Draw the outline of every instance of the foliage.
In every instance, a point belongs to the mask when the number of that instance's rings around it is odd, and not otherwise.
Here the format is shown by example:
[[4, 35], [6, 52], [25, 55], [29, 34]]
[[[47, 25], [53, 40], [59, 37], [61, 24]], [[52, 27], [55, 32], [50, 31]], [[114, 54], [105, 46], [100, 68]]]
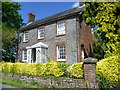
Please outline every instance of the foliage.
[[109, 88], [116, 88], [118, 84], [119, 83], [110, 83], [110, 81], [104, 78], [97, 74], [96, 77], [96, 81], [98, 84], [100, 89]]
[[86, 9], [85, 7], [83, 16], [87, 25], [91, 25], [93, 27], [96, 25], [94, 24], [98, 25], [98, 27], [96, 31], [94, 32], [97, 32], [98, 36], [99, 36], [102, 43], [101, 46], [106, 52], [106, 57], [107, 57], [114, 54], [114, 55], [116, 54], [118, 55], [120, 47], [119, 48], [120, 44], [119, 39], [120, 34], [119, 36], [120, 30], [120, 22], [119, 24], [120, 18], [120, 2], [93, 2], [89, 2], [87, 3], [86, 4]]
[[111, 57], [104, 59], [98, 62], [97, 61], [96, 72], [97, 74], [106, 79], [112, 81], [118, 81], [119, 78], [120, 80], [119, 76], [119, 72], [118, 68], [119, 64], [119, 57], [117, 56], [111, 56]]
[[21, 22], [24, 20], [21, 18], [21, 16], [18, 11], [22, 8], [20, 8], [21, 5], [17, 3], [13, 2], [2, 2], [2, 25], [1, 23], [2, 29], [2, 38], [3, 44], [2, 51], [3, 55], [2, 55], [3, 57], [1, 58], [5, 61], [9, 61], [14, 60], [13, 62], [15, 62], [15, 58], [16, 58], [15, 56], [17, 51], [18, 37], [17, 33], [18, 35], [17, 29], [21, 27], [21, 26], [25, 24]]
[[[22, 74], [35, 75], [40, 76], [45, 75], [43, 76], [48, 75], [52, 75], [56, 77], [62, 76], [64, 74], [63, 67], [59, 66], [64, 64], [59, 64], [56, 62], [49, 62], [47, 63], [3, 63], [2, 65], [2, 69], [4, 73], [5, 73], [9, 72], [15, 74]], [[67, 64], [66, 65], [67, 67]]]
[[15, 46], [15, 30], [12, 28], [8, 27], [4, 24], [2, 24], [2, 55], [3, 53], [2, 58], [5, 62], [6, 61], [11, 60], [15, 58], [15, 51], [16, 53]]
[[2, 63], [0, 61], [0, 73], [2, 70]]
[[66, 70], [70, 73], [71, 78], [73, 76], [78, 78], [82, 78], [83, 76], [83, 62], [80, 63], [72, 64], [73, 65]]
[[[61, 62], [56, 62], [50, 61], [52, 62], [44, 63], [13, 63], [3, 62], [2, 67], [2, 71], [5, 73], [9, 73], [7, 72], [14, 74], [23, 74], [28, 75], [43, 76], [48, 76], [52, 75], [53, 76], [58, 77], [66, 75], [68, 75], [68, 73], [72, 74], [70, 75], [78, 78], [81, 78], [83, 75], [83, 71], [82, 64], [83, 64], [82, 62], [80, 63], [73, 64], [70, 68], [69, 65], [67, 63]], [[68, 67], [68, 71], [67, 69]]]
[[18, 11], [22, 9], [20, 7], [22, 6], [20, 4], [11, 2], [2, 2], [2, 22], [7, 26], [13, 28], [19, 29], [23, 24], [22, 22], [23, 20], [21, 17], [21, 16]]
[[94, 54], [93, 52], [93, 58], [98, 58], [96, 59], [100, 60], [104, 58], [104, 53], [105, 53], [102, 47], [101, 46], [102, 43], [97, 39], [93, 41], [93, 50]]
[[63, 71], [66, 72], [68, 71], [66, 71], [69, 66], [70, 65], [64, 62], [57, 62], [58, 67]]

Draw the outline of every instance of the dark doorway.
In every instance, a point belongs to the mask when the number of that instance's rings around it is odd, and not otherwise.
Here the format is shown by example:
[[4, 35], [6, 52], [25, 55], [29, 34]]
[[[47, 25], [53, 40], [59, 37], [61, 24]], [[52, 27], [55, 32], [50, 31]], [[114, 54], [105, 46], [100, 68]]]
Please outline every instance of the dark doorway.
[[88, 57], [86, 53], [85, 48], [83, 44], [81, 44], [81, 54], [82, 60]]
[[32, 51], [32, 58], [34, 64], [36, 61], [36, 48], [33, 48]]

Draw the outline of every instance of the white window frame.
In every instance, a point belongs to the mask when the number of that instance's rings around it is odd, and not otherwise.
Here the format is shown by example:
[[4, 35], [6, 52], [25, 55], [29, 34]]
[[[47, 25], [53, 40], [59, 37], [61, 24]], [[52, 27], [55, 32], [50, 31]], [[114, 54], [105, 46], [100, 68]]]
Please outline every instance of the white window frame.
[[[25, 31], [23, 36], [23, 42], [27, 42], [28, 41], [28, 31]], [[27, 33], [27, 34], [26, 34]], [[27, 36], [26, 35], [27, 35]]]
[[64, 35], [65, 33], [65, 21], [61, 21], [57, 22], [57, 35]]
[[44, 39], [44, 27], [42, 26], [43, 27], [38, 27], [38, 39]]
[[[57, 61], [66, 61], [66, 48], [65, 44], [61, 44], [63, 45], [58, 45], [56, 46], [57, 50]], [[63, 59], [64, 58], [59, 58], [62, 57], [62, 54], [60, 57], [60, 53], [63, 54], [59, 51], [63, 51], [65, 54], [65, 58]], [[60, 46], [64, 46], [65, 51], [61, 50], [58, 49], [61, 49]]]
[[[27, 62], [27, 50], [23, 50], [22, 53], [22, 60], [23, 62]], [[25, 57], [25, 51], [26, 53], [26, 60]]]

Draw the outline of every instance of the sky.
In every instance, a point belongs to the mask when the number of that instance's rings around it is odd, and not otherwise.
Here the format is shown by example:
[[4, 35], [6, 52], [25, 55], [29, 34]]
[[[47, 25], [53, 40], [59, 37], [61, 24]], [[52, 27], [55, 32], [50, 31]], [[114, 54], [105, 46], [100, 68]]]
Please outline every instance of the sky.
[[48, 16], [50, 16], [57, 13], [70, 9], [74, 7], [78, 6], [78, 2], [18, 2], [21, 6], [21, 11], [20, 9], [19, 14], [21, 14], [23, 20], [24, 18], [24, 21], [22, 22], [27, 23], [28, 23], [28, 13], [33, 12], [34, 12], [36, 16], [35, 19], [36, 20], [38, 20], [44, 18]]

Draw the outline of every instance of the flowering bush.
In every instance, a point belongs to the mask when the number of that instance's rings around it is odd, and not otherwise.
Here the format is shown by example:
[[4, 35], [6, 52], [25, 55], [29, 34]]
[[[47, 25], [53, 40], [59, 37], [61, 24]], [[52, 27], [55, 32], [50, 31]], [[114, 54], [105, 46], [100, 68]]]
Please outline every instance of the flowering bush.
[[71, 77], [74, 76], [78, 78], [82, 78], [83, 76], [83, 62], [79, 63], [76, 63], [69, 67], [67, 70], [70, 74]]
[[9, 72], [15, 74], [13, 73], [22, 74], [37, 75], [37, 76], [46, 75], [54, 75], [56, 77], [62, 76], [64, 73], [64, 71], [62, 65], [68, 66], [68, 64], [64, 63], [65, 64], [61, 64], [57, 62], [51, 62], [53, 61], [46, 63], [3, 63], [2, 66], [2, 71], [5, 72]]
[[98, 62], [97, 63], [96, 69], [96, 73], [100, 75], [102, 77], [106, 78], [107, 80], [114, 81], [118, 81], [119, 76], [118, 78], [119, 74], [118, 68], [119, 62], [119, 57], [117, 56], [111, 56], [111, 57], [104, 59]]

